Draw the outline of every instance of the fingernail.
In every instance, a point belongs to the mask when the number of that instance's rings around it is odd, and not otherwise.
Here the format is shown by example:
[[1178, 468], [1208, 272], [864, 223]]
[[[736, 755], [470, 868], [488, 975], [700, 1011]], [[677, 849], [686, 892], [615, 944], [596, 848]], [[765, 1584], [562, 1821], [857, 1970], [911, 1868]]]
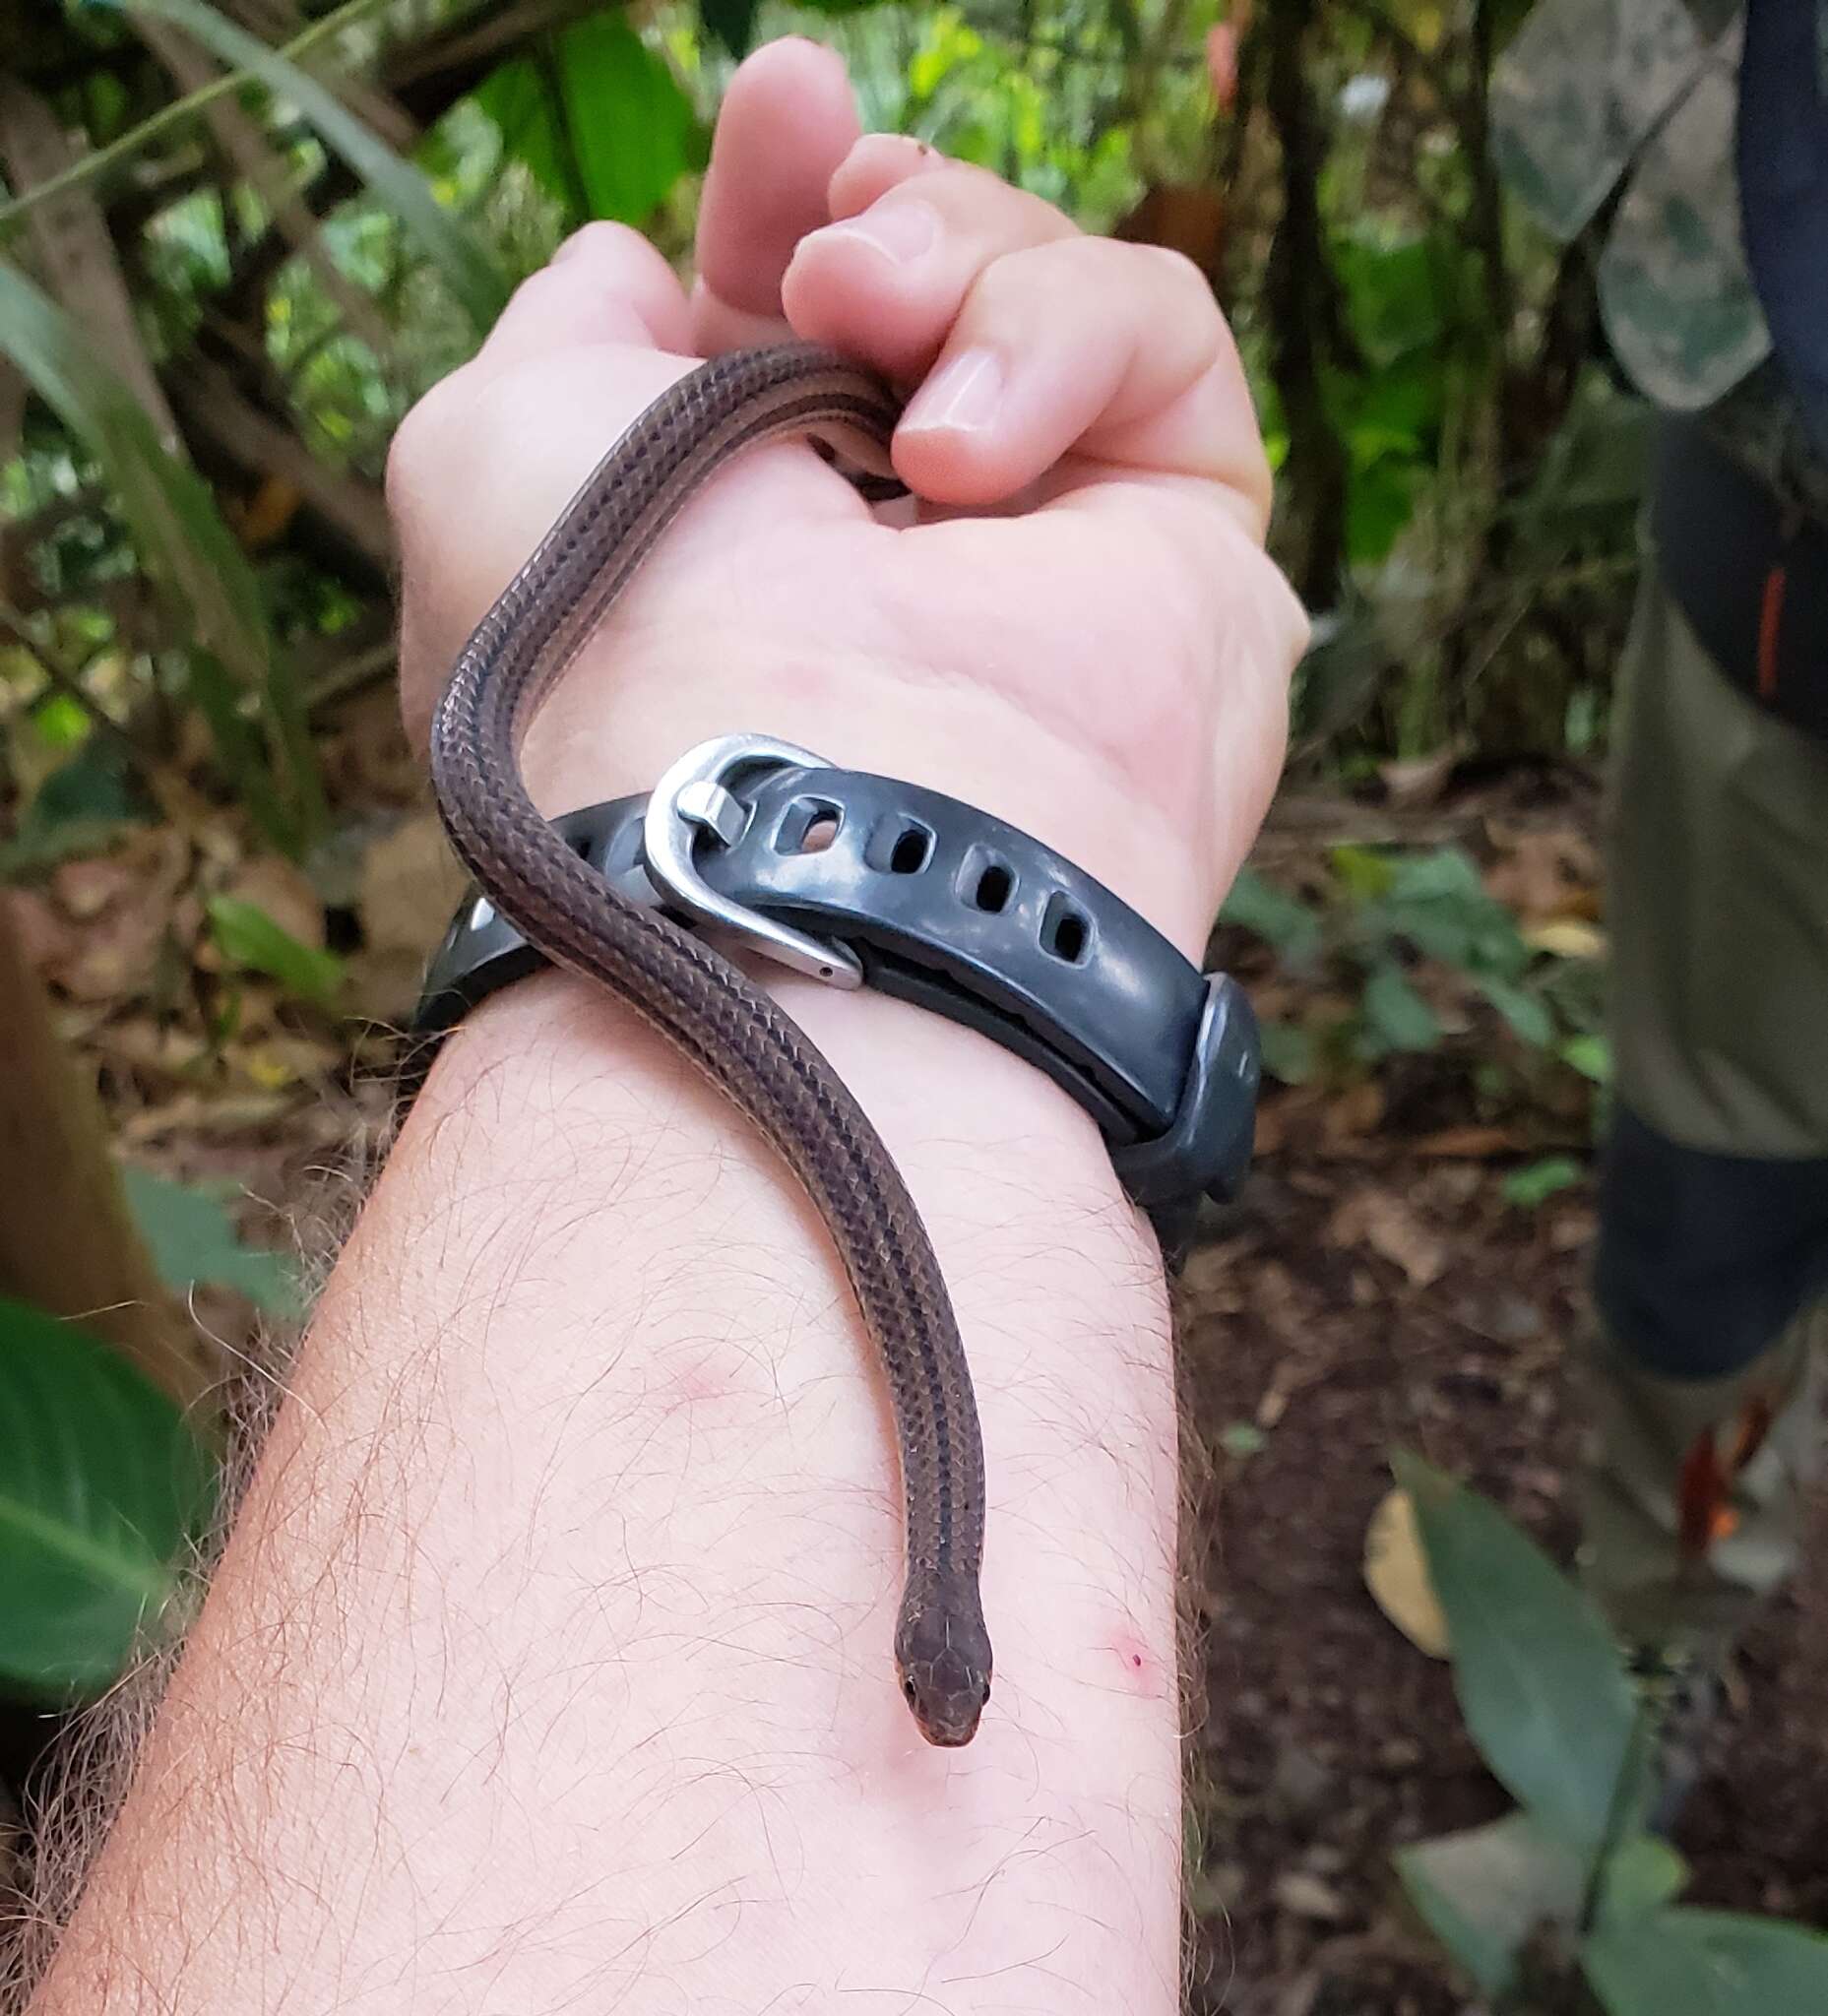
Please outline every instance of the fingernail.
[[894, 264], [908, 264], [930, 249], [938, 236], [938, 214], [928, 203], [907, 200], [891, 204], [880, 204], [845, 222], [829, 227], [835, 233], [858, 237], [873, 246]]
[[964, 350], [927, 379], [909, 406], [901, 422], [901, 430], [974, 432], [989, 424], [1000, 403], [1004, 385], [1002, 359], [992, 349], [977, 347]]

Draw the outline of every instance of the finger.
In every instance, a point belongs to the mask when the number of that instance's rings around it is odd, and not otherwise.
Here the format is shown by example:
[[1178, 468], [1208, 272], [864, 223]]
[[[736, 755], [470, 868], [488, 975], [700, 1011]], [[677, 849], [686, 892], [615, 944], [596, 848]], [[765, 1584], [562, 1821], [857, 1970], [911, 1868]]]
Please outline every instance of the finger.
[[789, 320], [798, 336], [835, 345], [895, 379], [912, 380], [925, 373], [985, 268], [1012, 252], [1078, 235], [1076, 227], [1055, 208], [976, 167], [929, 156], [924, 163], [905, 153], [890, 157], [867, 142], [869, 174], [858, 174], [852, 195], [883, 179], [890, 185], [868, 205], [803, 239], [787, 274], [781, 294]]
[[690, 334], [688, 305], [679, 282], [658, 250], [640, 234], [622, 224], [604, 221], [588, 224], [561, 244], [546, 266], [520, 284], [470, 367], [480, 376], [581, 345], [619, 344], [682, 351], [688, 348]]
[[828, 220], [827, 185], [857, 137], [857, 122], [845, 64], [835, 52], [798, 37], [788, 37], [760, 48], [739, 67], [724, 99], [700, 204], [697, 242], [698, 284], [693, 303], [694, 347], [703, 354], [787, 334], [781, 303], [781, 282], [799, 239]]
[[832, 220], [851, 218], [914, 175], [954, 165], [946, 156], [927, 142], [909, 136], [893, 134], [866, 134], [858, 140], [833, 173], [827, 190], [827, 205]]
[[948, 334], [943, 354], [908, 408], [894, 442], [897, 472], [923, 496], [943, 504], [980, 506], [996, 503], [1032, 484], [1069, 453], [1107, 472], [1208, 481], [1259, 538], [1267, 523], [1271, 480], [1236, 346], [1206, 283], [1191, 262], [1159, 248], [1084, 237], [1013, 251], [982, 269]]

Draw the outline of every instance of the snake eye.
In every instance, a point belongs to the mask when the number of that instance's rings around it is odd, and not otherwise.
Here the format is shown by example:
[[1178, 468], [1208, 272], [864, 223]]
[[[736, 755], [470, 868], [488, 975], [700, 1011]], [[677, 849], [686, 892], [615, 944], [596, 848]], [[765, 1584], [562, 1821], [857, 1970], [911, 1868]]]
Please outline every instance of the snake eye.
[[903, 1690], [906, 1700], [912, 1705], [915, 1703], [917, 1696], [916, 1684], [912, 1676], [905, 1676], [903, 1682]]

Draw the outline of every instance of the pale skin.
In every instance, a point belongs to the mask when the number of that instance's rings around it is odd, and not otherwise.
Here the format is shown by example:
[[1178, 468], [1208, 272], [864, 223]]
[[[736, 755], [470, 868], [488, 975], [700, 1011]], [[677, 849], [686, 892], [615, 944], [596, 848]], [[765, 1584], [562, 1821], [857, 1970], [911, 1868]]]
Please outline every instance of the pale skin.
[[[557, 975], [511, 988], [474, 1015], [440, 1059], [325, 1293], [256, 1480], [117, 1827], [36, 2005], [47, 2016], [127, 2012], [790, 2012], [1170, 2011], [1178, 2007], [1179, 1761], [1173, 1589], [1177, 1465], [1167, 1310], [1157, 1252], [1086, 1117], [1039, 1073], [968, 1033], [901, 1004], [771, 977], [873, 1116], [932, 1228], [974, 1366], [990, 1473], [985, 1606], [998, 1653], [995, 1692], [976, 1742], [951, 1753], [922, 1743], [897, 1691], [889, 1647], [899, 1581], [899, 1483], [882, 1386], [821, 1228], [766, 1150], [615, 1002]], [[521, 289], [484, 349], [407, 421], [389, 474], [405, 556], [404, 708], [418, 733], [462, 639], [621, 425], [696, 355], [787, 332], [829, 340], [923, 393], [896, 439], [897, 469], [932, 507], [914, 529], [883, 526], [803, 447], [764, 450], [697, 502], [541, 718], [526, 755], [530, 783], [552, 811], [642, 788], [696, 739], [751, 727], [975, 801], [1078, 859], [1195, 956], [1272, 790], [1302, 616], [1262, 550], [1268, 472], [1231, 342], [1198, 275], [1168, 254], [1083, 237], [1051, 208], [906, 141], [858, 137], [846, 78], [831, 53], [791, 40], [753, 56], [729, 92], [705, 195], [693, 292], [633, 233], [593, 226]]]

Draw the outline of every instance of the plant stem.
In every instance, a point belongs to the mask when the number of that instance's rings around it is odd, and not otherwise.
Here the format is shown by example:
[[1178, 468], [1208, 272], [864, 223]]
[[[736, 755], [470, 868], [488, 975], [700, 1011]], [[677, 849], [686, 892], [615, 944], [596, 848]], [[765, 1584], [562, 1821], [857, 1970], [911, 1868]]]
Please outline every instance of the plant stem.
[[1661, 1721], [1660, 1709], [1647, 1692], [1640, 1692], [1637, 1708], [1609, 1799], [1603, 1831], [1587, 1875], [1578, 1922], [1578, 1935], [1583, 1944], [1593, 1931], [1604, 1895], [1606, 1873], [1626, 1833], [1646, 1749], [1654, 1739]]
[[[114, 170], [144, 148], [206, 111], [211, 105], [258, 81], [251, 71], [235, 69], [170, 103], [113, 142], [87, 155], [63, 172], [46, 180], [0, 207], [0, 239], [17, 229], [27, 215], [39, 204]], [[346, 4], [306, 29], [279, 48], [277, 54], [294, 61], [327, 39], [378, 11], [388, 0], [346, 0]]]

